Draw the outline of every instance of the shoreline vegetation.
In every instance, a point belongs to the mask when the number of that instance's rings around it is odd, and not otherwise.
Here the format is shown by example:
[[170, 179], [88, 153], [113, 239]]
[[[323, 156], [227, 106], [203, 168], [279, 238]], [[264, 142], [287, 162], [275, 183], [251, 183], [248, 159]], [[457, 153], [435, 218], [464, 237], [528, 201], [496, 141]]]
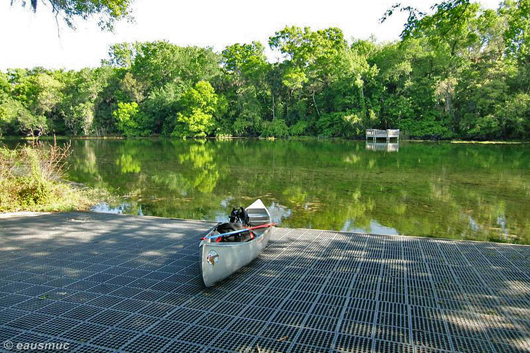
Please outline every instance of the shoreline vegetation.
[[[149, 140], [172, 139], [172, 137], [158, 135], [139, 137], [115, 136], [69, 136], [64, 135], [60, 136], [42, 136], [38, 138], [23, 136], [0, 136], [0, 141], [18, 140], [30, 142], [35, 141], [48, 141], [87, 140]], [[304, 141], [305, 140], [325, 140], [348, 141], [361, 141], [365, 138], [349, 139], [338, 137], [296, 136], [279, 138], [273, 137], [267, 137], [223, 136], [214, 136], [212, 137], [193, 137], [190, 139], [197, 140], [205, 139], [212, 140], [232, 140], [245, 139], [282, 140]], [[416, 139], [404, 139], [400, 138], [398, 142], [417, 143], [440, 143], [463, 144], [480, 144], [517, 145], [530, 144], [530, 141], [516, 141], [494, 140], [454, 140]], [[377, 142], [385, 143], [380, 140]]]
[[45, 212], [54, 212], [59, 211], [63, 212], [76, 210], [81, 211], [87, 211], [93, 205], [106, 199], [110, 199], [110, 195], [106, 191], [95, 188], [89, 188], [81, 184], [70, 182], [64, 179], [66, 164], [66, 159], [69, 153], [70, 144], [59, 147], [52, 145], [46, 145], [42, 143], [35, 143], [31, 145], [18, 146], [14, 149], [10, 149], [0, 146], [0, 213], [24, 211]]
[[[352, 139], [363, 138], [367, 128], [400, 129], [405, 138], [426, 140], [527, 141], [530, 137], [530, 41], [528, 30], [530, 14], [527, 0], [507, 0], [496, 10], [489, 10], [469, 1], [452, 1], [435, 6], [431, 15], [412, 13], [399, 41], [381, 44], [375, 40], [346, 39], [340, 28], [313, 29], [288, 26], [274, 33], [265, 44], [258, 42], [232, 44], [218, 53], [209, 47], [180, 46], [164, 41], [112, 44], [100, 67], [77, 70], [52, 70], [40, 67], [29, 69], [15, 68], [0, 72], [0, 134], [36, 137], [48, 135], [148, 137], [154, 135], [179, 138], [215, 137], [249, 137], [280, 138], [305, 136]], [[266, 55], [266, 44], [277, 59], [272, 62]]]

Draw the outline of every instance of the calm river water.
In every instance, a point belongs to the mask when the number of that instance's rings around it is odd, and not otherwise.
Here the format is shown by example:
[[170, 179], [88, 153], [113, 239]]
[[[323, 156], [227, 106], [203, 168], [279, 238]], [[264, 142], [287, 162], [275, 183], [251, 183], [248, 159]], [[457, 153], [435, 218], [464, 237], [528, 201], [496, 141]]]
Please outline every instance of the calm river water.
[[70, 180], [107, 189], [121, 200], [113, 205], [100, 204], [94, 210], [122, 213], [220, 221], [225, 219], [233, 206], [246, 205], [260, 197], [271, 211], [274, 219], [283, 226], [362, 232], [515, 242], [530, 244], [530, 145], [486, 145], [402, 142], [398, 145], [374, 145], [359, 141], [271, 141], [249, 140], [216, 141], [144, 140], [74, 140], [72, 144], [69, 174]]

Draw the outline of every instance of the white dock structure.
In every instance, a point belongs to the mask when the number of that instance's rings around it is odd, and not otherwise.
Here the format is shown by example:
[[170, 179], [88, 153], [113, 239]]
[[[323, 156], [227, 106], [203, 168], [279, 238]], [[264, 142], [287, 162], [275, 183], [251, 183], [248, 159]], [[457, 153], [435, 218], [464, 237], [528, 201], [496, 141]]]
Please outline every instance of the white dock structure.
[[369, 138], [373, 139], [374, 143], [378, 138], [383, 138], [387, 140], [389, 143], [390, 139], [394, 138], [399, 141], [399, 136], [400, 130], [398, 129], [388, 129], [384, 130], [374, 129], [367, 129], [366, 132], [366, 139], [368, 140]]

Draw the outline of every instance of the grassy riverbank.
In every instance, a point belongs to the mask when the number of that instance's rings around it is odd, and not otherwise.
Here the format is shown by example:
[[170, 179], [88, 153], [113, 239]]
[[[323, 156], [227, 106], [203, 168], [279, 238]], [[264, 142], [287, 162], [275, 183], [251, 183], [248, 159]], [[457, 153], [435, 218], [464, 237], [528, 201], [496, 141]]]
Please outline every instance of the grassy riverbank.
[[12, 149], [0, 147], [0, 212], [29, 211], [60, 211], [87, 210], [99, 200], [107, 196], [106, 192], [87, 188], [83, 185], [72, 183], [64, 180], [65, 160], [69, 153], [69, 146], [63, 147], [49, 146], [40, 144], [31, 146], [23, 146]]

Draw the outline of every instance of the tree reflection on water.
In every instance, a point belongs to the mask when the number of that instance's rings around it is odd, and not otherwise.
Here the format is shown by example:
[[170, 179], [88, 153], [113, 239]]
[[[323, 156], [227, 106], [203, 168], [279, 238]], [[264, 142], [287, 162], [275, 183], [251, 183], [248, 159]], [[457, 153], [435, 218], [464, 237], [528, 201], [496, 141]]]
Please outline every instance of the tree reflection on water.
[[400, 143], [399, 149], [367, 148], [365, 142], [307, 141], [269, 141], [247, 140], [220, 141], [202, 140], [185, 141], [175, 140], [102, 140], [78, 141], [72, 143], [70, 178], [74, 181], [105, 188], [120, 198], [120, 204], [105, 207], [125, 213], [150, 215], [166, 217], [219, 220], [235, 206], [250, 204], [255, 198], [261, 198], [272, 211], [274, 217], [282, 226], [441, 237], [530, 243], [530, 147], [526, 145], [479, 145], [436, 143]]

